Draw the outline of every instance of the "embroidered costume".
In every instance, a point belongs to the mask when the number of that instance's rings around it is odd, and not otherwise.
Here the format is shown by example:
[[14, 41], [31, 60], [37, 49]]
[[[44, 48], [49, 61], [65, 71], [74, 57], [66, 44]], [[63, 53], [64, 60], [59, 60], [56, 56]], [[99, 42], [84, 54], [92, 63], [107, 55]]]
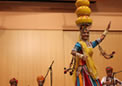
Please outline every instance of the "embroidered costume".
[[76, 67], [74, 73], [74, 75], [76, 86], [102, 86], [99, 79], [98, 80], [98, 76], [96, 68], [92, 59], [92, 57], [93, 53], [92, 48], [94, 48], [99, 44], [101, 40], [99, 39], [96, 40], [92, 42], [90, 42], [86, 41], [88, 42], [81, 41], [77, 42], [74, 48], [73, 47], [73, 51], [75, 51], [79, 53], [87, 55], [88, 57], [86, 61], [84, 61], [80, 58], [76, 57]]

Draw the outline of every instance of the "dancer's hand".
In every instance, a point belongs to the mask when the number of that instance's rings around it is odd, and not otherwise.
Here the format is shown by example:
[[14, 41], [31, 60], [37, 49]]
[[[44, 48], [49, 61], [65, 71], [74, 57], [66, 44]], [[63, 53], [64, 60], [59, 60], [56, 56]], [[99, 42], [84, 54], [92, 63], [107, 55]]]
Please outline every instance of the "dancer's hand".
[[80, 53], [76, 52], [76, 57], [78, 57], [82, 59], [84, 55]]
[[81, 58], [85, 61], [86, 61], [88, 57], [88, 56], [85, 55]]
[[111, 21], [110, 21], [106, 29], [104, 30], [103, 35], [103, 36], [101, 37], [102, 41], [107, 34], [109, 30], [111, 25]]

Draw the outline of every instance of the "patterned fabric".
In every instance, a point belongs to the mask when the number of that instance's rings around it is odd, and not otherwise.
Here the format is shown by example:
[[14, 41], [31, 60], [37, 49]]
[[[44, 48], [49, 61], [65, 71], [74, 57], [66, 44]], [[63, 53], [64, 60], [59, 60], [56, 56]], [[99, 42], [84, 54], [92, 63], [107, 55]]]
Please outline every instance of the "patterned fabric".
[[81, 41], [77, 42], [74, 48], [72, 49], [82, 54], [86, 54], [88, 57], [86, 61], [84, 61], [81, 59], [76, 57], [76, 68], [74, 74], [75, 80], [74, 78], [75, 82], [75, 86], [102, 86], [100, 80], [98, 79], [97, 72], [96, 68], [92, 59], [93, 51], [92, 53], [92, 48], [96, 47], [97, 45], [100, 41], [101, 40], [96, 40], [92, 42], [85, 42]]
[[[81, 66], [83, 67], [80, 72], [79, 75], [76, 76], [76, 85], [74, 86], [102, 86], [99, 79], [95, 80], [89, 75], [86, 65], [83, 65], [85, 66]], [[85, 71], [86, 68], [87, 71]]]

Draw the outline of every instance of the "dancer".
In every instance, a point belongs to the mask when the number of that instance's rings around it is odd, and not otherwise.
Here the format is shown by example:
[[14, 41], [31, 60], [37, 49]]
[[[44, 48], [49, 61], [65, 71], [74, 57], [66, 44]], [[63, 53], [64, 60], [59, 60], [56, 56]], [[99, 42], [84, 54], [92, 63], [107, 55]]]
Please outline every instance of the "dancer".
[[93, 52], [92, 49], [96, 47], [105, 37], [107, 35], [108, 31], [110, 28], [111, 23], [110, 21], [106, 29], [101, 36], [101, 37], [94, 41], [90, 42], [89, 39], [89, 27], [83, 26], [80, 27], [80, 35], [81, 37], [79, 42], [77, 42], [71, 52], [71, 53], [73, 56], [73, 58], [76, 58], [76, 66], [74, 71], [74, 75], [76, 86], [102, 86], [100, 81], [98, 77], [98, 74], [96, 68], [92, 59]]

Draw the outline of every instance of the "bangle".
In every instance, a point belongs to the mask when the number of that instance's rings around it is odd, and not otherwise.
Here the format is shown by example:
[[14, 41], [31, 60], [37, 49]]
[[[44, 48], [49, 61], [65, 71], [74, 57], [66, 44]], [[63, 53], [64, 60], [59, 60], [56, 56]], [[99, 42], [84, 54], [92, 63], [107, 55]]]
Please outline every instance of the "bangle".
[[78, 53], [76, 53], [76, 56], [80, 58], [81, 58], [85, 55]]
[[108, 30], [106, 30], [103, 32], [103, 36], [104, 34], [106, 36], [108, 32]]

